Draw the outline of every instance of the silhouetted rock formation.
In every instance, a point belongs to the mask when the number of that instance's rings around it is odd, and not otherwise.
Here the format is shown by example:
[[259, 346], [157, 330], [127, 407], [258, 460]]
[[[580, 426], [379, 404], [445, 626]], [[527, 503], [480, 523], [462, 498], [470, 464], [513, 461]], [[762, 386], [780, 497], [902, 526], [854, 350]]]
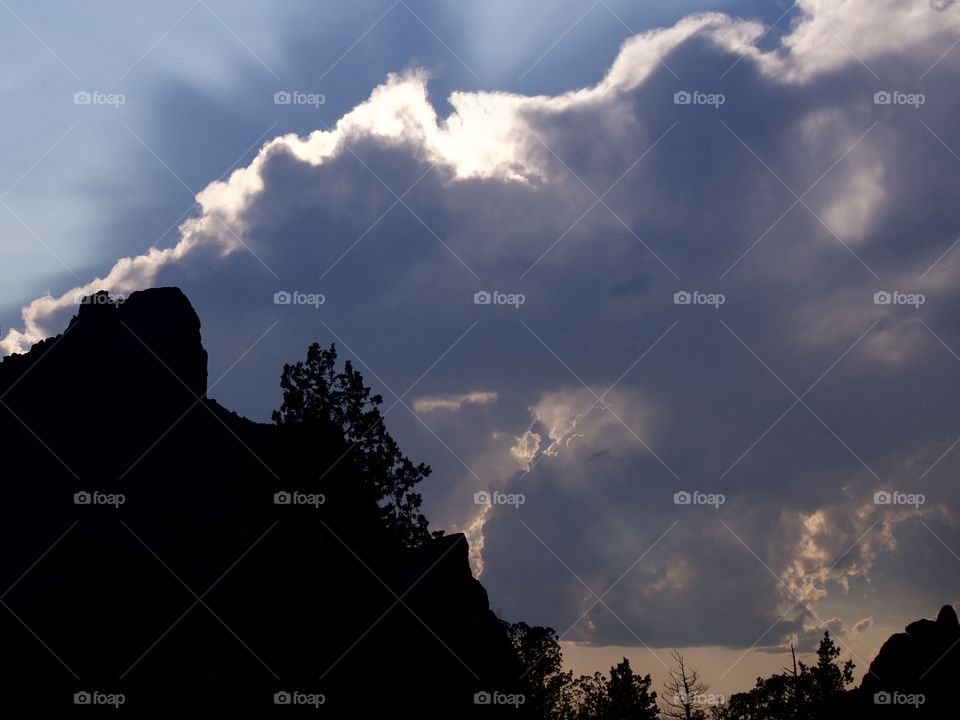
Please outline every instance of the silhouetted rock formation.
[[[953, 607], [945, 604], [934, 621], [922, 619], [909, 624], [903, 633], [894, 634], [886, 641], [873, 661], [858, 690], [862, 703], [874, 706], [878, 717], [949, 717], [945, 713], [956, 706], [953, 695], [960, 672], [960, 623]], [[911, 695], [921, 703], [918, 709], [911, 700]]]
[[[462, 534], [434, 540], [411, 552], [382, 530], [373, 497], [359, 486], [338, 427], [277, 427], [247, 421], [205, 397], [207, 370], [198, 317], [179, 289], [158, 289], [135, 293], [119, 305], [100, 293], [83, 306], [62, 335], [37, 344], [28, 354], [6, 357], [0, 366], [0, 438], [3, 499], [0, 514], [0, 673], [5, 717], [80, 717], [90, 709], [73, 704], [75, 692], [123, 693], [130, 717], [155, 717], [377, 717], [404, 707], [423, 718], [525, 717], [523, 709], [474, 704], [475, 692], [521, 692], [517, 660], [480, 584], [472, 577]], [[293, 702], [324, 694], [322, 709], [275, 706], [275, 693], [298, 693]], [[323, 494], [323, 504], [275, 504], [275, 493]]]

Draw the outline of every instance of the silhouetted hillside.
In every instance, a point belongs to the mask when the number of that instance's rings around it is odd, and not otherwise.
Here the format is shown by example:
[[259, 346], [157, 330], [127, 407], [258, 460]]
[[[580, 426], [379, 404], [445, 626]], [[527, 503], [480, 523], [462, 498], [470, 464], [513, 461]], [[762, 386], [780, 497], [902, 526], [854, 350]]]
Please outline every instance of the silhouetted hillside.
[[[3, 449], [0, 576], [0, 654], [5, 717], [86, 717], [98, 709], [74, 705], [74, 693], [124, 694], [126, 712], [132, 717], [366, 717], [410, 707], [419, 718], [524, 717], [524, 709], [474, 704], [475, 692], [517, 692], [521, 671], [503, 627], [489, 609], [486, 591], [472, 576], [462, 535], [434, 539], [411, 551], [383, 528], [374, 494], [363, 484], [338, 426], [275, 426], [253, 423], [206, 399], [207, 370], [198, 317], [179, 289], [158, 289], [135, 293], [119, 305], [100, 293], [83, 305], [64, 333], [0, 364], [0, 441]], [[289, 692], [295, 703], [326, 699], [321, 709], [275, 705], [275, 693]], [[290, 505], [274, 502], [280, 492], [301, 493]]]

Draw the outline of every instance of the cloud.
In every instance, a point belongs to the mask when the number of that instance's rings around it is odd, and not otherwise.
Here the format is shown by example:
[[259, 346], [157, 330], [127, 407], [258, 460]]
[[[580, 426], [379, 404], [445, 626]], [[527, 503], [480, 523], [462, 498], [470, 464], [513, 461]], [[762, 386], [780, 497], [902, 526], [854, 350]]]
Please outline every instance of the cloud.
[[805, 626], [797, 633], [791, 636], [790, 640], [797, 652], [804, 653], [815, 652], [826, 631], [836, 640], [846, 634], [843, 625], [843, 621], [836, 616], [822, 623], [810, 626]]
[[871, 616], [862, 619], [856, 622], [853, 629], [854, 633], [861, 634], [867, 631], [874, 623], [874, 618]]
[[[895, 0], [858, 0], [838, 4], [827, 0], [802, 0], [799, 4], [806, 16], [797, 23], [783, 43], [792, 60], [791, 77], [809, 79], [816, 74], [838, 69], [853, 60], [864, 65], [875, 58], [898, 53], [919, 53], [923, 59], [935, 60], [940, 53], [934, 47], [924, 48], [926, 43], [954, 35], [960, 22], [955, 3], [938, 0], [921, 0], [905, 3]], [[895, 25], [897, 32], [889, 31]]]
[[419, 413], [427, 413], [439, 410], [448, 411], [458, 411], [465, 405], [485, 405], [496, 401], [498, 393], [476, 391], [468, 393], [439, 396], [423, 396], [416, 399], [413, 406], [415, 411]]
[[[554, 96], [477, 92], [450, 95], [451, 114], [441, 118], [430, 97], [426, 71], [394, 74], [332, 127], [270, 140], [250, 164], [197, 194], [200, 213], [183, 224], [176, 245], [120, 261], [101, 278], [25, 306], [22, 327], [8, 332], [0, 347], [14, 353], [65, 325], [79, 294], [105, 288], [122, 294], [153, 284], [180, 284], [198, 307], [219, 396], [230, 406], [262, 418], [276, 401], [276, 375], [313, 340], [334, 341], [385, 397], [389, 424], [407, 454], [430, 461], [435, 475], [422, 489], [433, 524], [469, 533], [474, 564], [503, 615], [553, 625], [571, 641], [596, 644], [776, 646], [791, 639], [807, 644], [838, 618], [820, 619], [836, 596], [880, 594], [891, 557], [910, 557], [910, 572], [934, 572], [945, 550], [923, 527], [934, 521], [946, 545], [957, 541], [954, 445], [960, 430], [950, 399], [960, 390], [956, 365], [960, 220], [958, 164], [943, 146], [960, 148], [953, 84], [959, 61], [946, 51], [958, 26], [957, 5], [800, 2], [801, 14], [776, 42], [755, 22], [708, 13], [629, 39], [597, 84]], [[916, 88], [923, 73], [924, 106], [874, 105], [875, 91]], [[275, 292], [323, 292], [319, 306], [273, 305]], [[480, 490], [524, 494], [523, 506], [474, 504]], [[479, 290], [524, 294], [524, 305], [473, 303]], [[874, 492], [925, 494], [923, 506], [875, 503]], [[674, 104], [676, 92], [724, 94], [722, 105]], [[880, 291], [925, 295], [923, 306], [874, 303]], [[691, 297], [723, 295], [723, 304], [674, 303], [680, 291]], [[939, 579], [915, 605], [960, 588]], [[715, 503], [676, 503], [678, 492]], [[904, 32], [869, 34], [880, 23]], [[271, 326], [269, 341], [250, 347]]]
[[[913, 1], [914, 11], [905, 13], [902, 2], [849, 2], [838, 6], [825, 0], [807, 0], [798, 4], [805, 14], [777, 51], [762, 52], [753, 45], [763, 34], [762, 25], [716, 13], [687, 17], [673, 27], [645, 32], [625, 42], [606, 77], [595, 86], [553, 97], [481, 92], [455, 92], [448, 98], [454, 112], [441, 122], [427, 96], [427, 73], [417, 71], [392, 76], [364, 102], [340, 119], [335, 128], [315, 131], [306, 138], [289, 135], [267, 142], [249, 166], [234, 171], [226, 181], [213, 182], [196, 196], [203, 214], [181, 226], [181, 240], [173, 247], [118, 261], [107, 275], [54, 298], [46, 295], [22, 309], [24, 330], [11, 329], [0, 344], [3, 353], [21, 352], [55, 330], [51, 319], [70, 307], [76, 295], [109, 285], [117, 293], [148, 286], [163, 267], [184, 262], [202, 246], [226, 255], [245, 247], [242, 213], [263, 189], [262, 171], [272, 155], [286, 152], [303, 162], [318, 165], [349, 152], [349, 144], [359, 138], [375, 138], [390, 144], [413, 143], [429, 162], [449, 167], [455, 179], [498, 178], [524, 182], [543, 178], [545, 170], [529, 151], [530, 115], [555, 115], [601, 105], [641, 86], [675, 48], [699, 35], [753, 60], [765, 72], [787, 83], [849, 65], [853, 61], [916, 50], [960, 27], [960, 13], [954, 3]], [[856, 203], [882, 191], [867, 175], [860, 179]], [[850, 215], [835, 207], [827, 213], [843, 222], [854, 221], [867, 210], [861, 207]], [[898, 33], [885, 32], [896, 18]]]

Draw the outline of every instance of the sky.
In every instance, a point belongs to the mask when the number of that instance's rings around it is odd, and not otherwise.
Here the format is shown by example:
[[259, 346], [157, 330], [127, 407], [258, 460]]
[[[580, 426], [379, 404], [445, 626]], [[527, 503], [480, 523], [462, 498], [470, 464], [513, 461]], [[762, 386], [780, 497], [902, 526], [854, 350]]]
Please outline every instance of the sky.
[[422, 495], [432, 526], [468, 534], [474, 566], [501, 616], [556, 628], [572, 666], [587, 673], [630, 655], [636, 668], [662, 677], [665, 648], [682, 646], [720, 693], [736, 690], [781, 667], [791, 641], [808, 653], [828, 628], [862, 672], [889, 633], [960, 599], [960, 535], [956, 526], [960, 379], [960, 283], [960, 132], [957, 128], [960, 4], [949, 0], [802, 0], [798, 2], [355, 2], [105, 2], [64, 7], [1, 0], [2, 131], [9, 140], [0, 168], [0, 351], [19, 352], [64, 327], [83, 292], [178, 285], [200, 313], [210, 361], [210, 396], [248, 417], [264, 421], [280, 402], [279, 373], [312, 342], [335, 343], [384, 397], [388, 425], [409, 457], [434, 467]]

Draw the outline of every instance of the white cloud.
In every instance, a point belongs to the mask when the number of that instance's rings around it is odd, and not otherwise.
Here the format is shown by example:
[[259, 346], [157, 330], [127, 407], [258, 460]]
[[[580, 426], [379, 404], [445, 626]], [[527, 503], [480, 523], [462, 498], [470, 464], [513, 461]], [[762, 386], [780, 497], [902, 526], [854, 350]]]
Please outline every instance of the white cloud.
[[[801, 0], [799, 6], [806, 14], [783, 41], [791, 59], [788, 77], [806, 82], [817, 75], [855, 62], [865, 64], [884, 55], [921, 50], [932, 61], [952, 43], [960, 26], [960, 8], [953, 2], [946, 3], [929, 0], [848, 0], [839, 3], [832, 0]], [[942, 41], [953, 38], [939, 48], [935, 41]], [[876, 72], [866, 67], [865, 72]]]
[[456, 411], [467, 405], [487, 405], [496, 401], [498, 393], [492, 392], [473, 391], [469, 393], [435, 396], [422, 396], [415, 399], [413, 407], [416, 412], [428, 413], [440, 410], [445, 411]]
[[826, 631], [835, 639], [843, 637], [846, 633], [843, 627], [843, 620], [838, 617], [833, 617], [820, 623], [805, 625], [797, 632], [792, 634], [785, 645], [793, 645], [797, 652], [808, 653], [816, 650]]
[[[105, 288], [120, 293], [148, 287], [163, 268], [187, 261], [202, 246], [224, 255], [235, 252], [247, 245], [241, 215], [263, 188], [262, 168], [272, 153], [284, 152], [315, 166], [347, 152], [345, 144], [362, 137], [416, 145], [428, 161], [449, 168], [455, 179], [494, 178], [510, 181], [546, 180], [545, 171], [529, 154], [529, 113], [561, 114], [607, 101], [641, 85], [659, 66], [662, 57], [700, 33], [734, 52], [741, 53], [759, 63], [766, 72], [785, 82], [803, 80], [854, 62], [919, 47], [960, 28], [960, 7], [953, 3], [937, 6], [923, 0], [854, 0], [839, 4], [826, 0], [805, 0], [799, 5], [807, 14], [784, 40], [785, 54], [762, 52], [752, 45], [764, 33], [761, 25], [715, 13], [687, 17], [669, 28], [645, 32], [625, 42], [606, 77], [595, 86], [554, 97], [529, 97], [506, 93], [453, 93], [449, 100], [455, 111], [441, 122], [427, 96], [427, 75], [420, 71], [391, 76], [369, 99], [341, 118], [332, 130], [317, 130], [304, 139], [291, 134], [267, 142], [249, 166], [234, 171], [228, 180], [211, 183], [196, 196], [203, 214], [182, 224], [180, 241], [173, 247], [118, 261], [108, 274], [56, 297], [44, 296], [22, 308], [23, 329], [11, 329], [0, 343], [0, 350], [6, 354], [26, 351], [30, 345], [50, 335], [79, 294]], [[854, 225], [844, 229], [855, 232], [864, 224], [869, 207], [858, 207], [852, 216]], [[871, 205], [883, 197], [883, 189], [870, 177], [860, 179], [870, 186]]]

